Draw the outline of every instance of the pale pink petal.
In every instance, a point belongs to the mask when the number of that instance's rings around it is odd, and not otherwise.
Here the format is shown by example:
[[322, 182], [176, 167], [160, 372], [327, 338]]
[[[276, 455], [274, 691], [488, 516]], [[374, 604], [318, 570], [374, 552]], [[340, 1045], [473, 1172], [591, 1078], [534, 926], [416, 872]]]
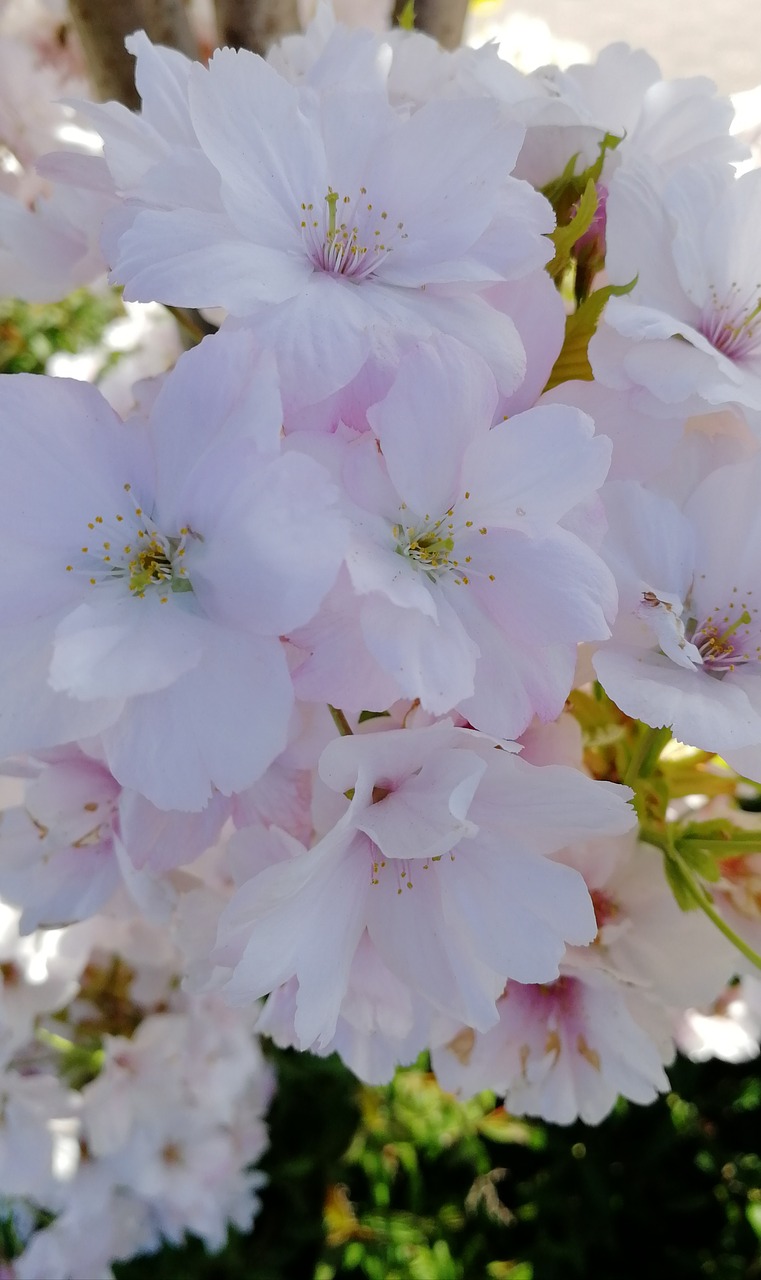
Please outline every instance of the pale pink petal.
[[[476, 437], [481, 443], [493, 420], [497, 399], [493, 377], [480, 357], [456, 340], [442, 336], [429, 343], [414, 347], [403, 359], [389, 394], [378, 404], [368, 410], [368, 421], [380, 441], [390, 478], [399, 495], [416, 514], [437, 518], [459, 497], [462, 457], [468, 445]], [[415, 422], [415, 430], [410, 430], [410, 420]]]
[[445, 713], [471, 694], [479, 647], [465, 629], [458, 615], [441, 593], [436, 592], [437, 621], [412, 608], [399, 610], [378, 595], [371, 595], [362, 604], [361, 622], [365, 643], [381, 667], [392, 675], [403, 693], [412, 698], [419, 698], [423, 706], [435, 714]]
[[465, 487], [478, 495], [479, 524], [527, 530], [534, 534], [558, 520], [604, 482], [610, 462], [610, 442], [603, 437], [594, 437], [594, 423], [585, 415], [570, 407], [542, 405], [495, 426], [486, 440], [471, 448], [465, 457], [462, 476]]
[[163, 604], [158, 595], [150, 593], [142, 598], [132, 597], [123, 590], [107, 604], [102, 600], [102, 587], [97, 602], [83, 604], [60, 623], [55, 633], [54, 652], [50, 670], [50, 683], [53, 689], [82, 699], [127, 698], [163, 689], [194, 667], [200, 660], [207, 638], [207, 624], [199, 617], [178, 607], [171, 598]]
[[109, 768], [122, 785], [135, 789], [161, 809], [200, 810], [205, 807], [215, 787], [227, 795], [243, 789], [258, 778], [286, 745], [288, 720], [294, 697], [282, 648], [276, 639], [242, 636], [220, 630], [197, 667], [163, 691], [130, 701], [123, 715], [102, 737]]

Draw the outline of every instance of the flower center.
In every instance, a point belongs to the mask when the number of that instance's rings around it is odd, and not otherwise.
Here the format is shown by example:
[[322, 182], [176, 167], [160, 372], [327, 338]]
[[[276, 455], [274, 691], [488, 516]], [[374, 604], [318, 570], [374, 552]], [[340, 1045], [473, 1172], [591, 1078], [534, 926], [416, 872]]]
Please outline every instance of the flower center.
[[712, 304], [704, 308], [699, 325], [699, 330], [715, 349], [731, 359], [740, 362], [761, 354], [761, 296], [741, 296], [737, 285], [733, 285], [728, 297], [725, 301], [720, 302], [715, 289], [711, 288]]
[[341, 195], [329, 187], [321, 207], [316, 210], [313, 203], [302, 203], [300, 222], [302, 237], [308, 256], [317, 269], [358, 282], [375, 274], [382, 263], [393, 250], [394, 242], [408, 238], [402, 222], [392, 223], [386, 210], [376, 211], [372, 202], [367, 202], [367, 189], [363, 186], [356, 197]]
[[419, 523], [409, 524], [403, 523], [407, 509], [404, 503], [400, 507], [401, 520], [392, 526], [396, 553], [410, 560], [433, 584], [446, 575], [457, 585], [469, 585], [474, 574], [481, 580], [496, 581], [496, 574], [486, 571], [490, 567], [479, 554], [480, 540], [489, 533], [486, 525], [479, 526], [476, 518], [463, 518], [471, 514], [470, 506], [471, 492], [466, 490], [461, 501], [457, 500], [440, 519], [434, 520], [427, 513]]
[[721, 879], [718, 886], [737, 910], [749, 919], [756, 920], [761, 919], [761, 869], [758, 858], [738, 857], [723, 859], [721, 863]]
[[721, 678], [738, 667], [761, 660], [761, 635], [754, 617], [758, 610], [743, 600], [737, 606], [733, 600], [724, 610], [717, 608], [700, 624], [696, 620], [688, 625], [688, 636], [699, 653], [705, 670], [717, 678]]
[[427, 523], [418, 528], [398, 524], [393, 527], [397, 553], [409, 559], [421, 568], [430, 581], [435, 582], [443, 573], [454, 571], [459, 574], [459, 563], [453, 556], [455, 545], [451, 532], [453, 525], [445, 523], [446, 517], [433, 523]]
[[595, 914], [599, 937], [599, 932], [609, 923], [616, 920], [620, 915], [620, 908], [617, 902], [601, 888], [589, 890]]
[[688, 599], [684, 605], [674, 596], [664, 600], [652, 590], [642, 594], [639, 616], [647, 619], [655, 634], [661, 652], [680, 665], [694, 669], [700, 667], [708, 674], [719, 680], [739, 666], [761, 661], [761, 629], [755, 619], [758, 609], [739, 597], [737, 587], [732, 587], [733, 599], [723, 608], [716, 606], [701, 622], [693, 603]]
[[[110, 518], [97, 515], [88, 524], [88, 537], [80, 552], [82, 559], [78, 565], [71, 563], [66, 566], [66, 572], [83, 571], [92, 587], [120, 578], [126, 580], [130, 594], [141, 599], [149, 592], [158, 591], [161, 603], [167, 603], [170, 593], [180, 593], [193, 591], [184, 561], [189, 539], [203, 539], [188, 526], [182, 527], [177, 536], [167, 536], [161, 533], [152, 520], [138, 504], [126, 513], [116, 513]], [[124, 484], [125, 493], [130, 494], [131, 485]]]

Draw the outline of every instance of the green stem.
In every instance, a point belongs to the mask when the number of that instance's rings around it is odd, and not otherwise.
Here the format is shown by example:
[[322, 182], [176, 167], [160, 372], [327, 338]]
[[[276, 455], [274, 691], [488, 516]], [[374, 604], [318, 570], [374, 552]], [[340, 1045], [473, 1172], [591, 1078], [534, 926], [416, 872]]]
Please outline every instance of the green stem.
[[339, 709], [328, 703], [328, 708], [335, 724], [341, 736], [352, 736], [353, 732], [344, 713]]
[[661, 833], [649, 827], [641, 826], [639, 832], [639, 842], [650, 845], [658, 849], [665, 854], [671, 856], [673, 852], [669, 837], [665, 832]]
[[719, 930], [745, 958], [749, 960], [757, 969], [761, 970], [761, 958], [727, 923], [716, 910], [711, 899], [698, 885], [680, 859], [679, 865], [687, 886], [697, 905]]
[[54, 1049], [58, 1052], [69, 1053], [76, 1048], [75, 1043], [43, 1027], [37, 1027], [35, 1034], [37, 1039], [42, 1043]]
[[629, 764], [624, 780], [625, 785], [633, 786], [638, 779], [647, 777], [653, 772], [664, 747], [671, 737], [671, 730], [665, 726], [660, 728], [650, 728], [642, 735]]
[[761, 853], [761, 833], [753, 838], [735, 840], [734, 838], [722, 839], [704, 839], [697, 835], [684, 836], [676, 841], [677, 849], [693, 847], [717, 854], [721, 857], [750, 856], [754, 853]]

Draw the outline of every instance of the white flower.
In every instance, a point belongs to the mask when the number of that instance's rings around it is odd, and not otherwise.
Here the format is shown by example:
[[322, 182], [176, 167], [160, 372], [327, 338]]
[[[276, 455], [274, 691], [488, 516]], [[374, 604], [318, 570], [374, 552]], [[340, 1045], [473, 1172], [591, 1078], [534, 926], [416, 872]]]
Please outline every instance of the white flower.
[[[93, 388], [86, 384], [8, 375], [0, 388], [0, 415], [3, 425], [0, 529], [11, 556], [0, 563], [0, 582], [5, 601], [3, 665], [14, 674], [4, 687], [2, 744], [5, 751], [51, 746], [99, 732], [108, 767], [117, 779], [163, 808], [202, 809], [215, 787], [227, 794], [251, 784], [286, 745], [293, 692], [279, 635], [310, 618], [333, 581], [343, 552], [343, 523], [331, 509], [333, 491], [322, 468], [294, 451], [280, 457], [281, 408], [273, 369], [253, 361], [250, 340], [241, 334], [209, 339], [179, 362], [152, 407], [148, 427], [139, 418], [123, 425]], [[22, 652], [26, 656], [22, 678], [14, 665]]]
[[[584, 944], [597, 930], [582, 877], [546, 857], [566, 843], [569, 831], [625, 830], [633, 823], [624, 790], [593, 782], [571, 768], [531, 766], [470, 730], [456, 729], [447, 721], [419, 730], [392, 730], [334, 741], [323, 754], [319, 773], [333, 791], [353, 796], [333, 829], [308, 852], [282, 833], [282, 855], [241, 887], [221, 916], [216, 960], [235, 969], [224, 991], [239, 1004], [297, 977], [299, 984], [295, 1028], [301, 1047], [324, 1046], [333, 1038], [358, 946], [366, 928], [381, 960], [401, 983], [442, 1011], [484, 1029], [496, 1021], [495, 1001], [509, 976], [542, 982], [556, 977], [566, 940]], [[253, 856], [258, 834], [251, 832]]]
[[506, 395], [517, 387], [524, 372], [524, 353], [512, 321], [483, 295], [489, 285], [523, 276], [547, 261], [553, 216], [544, 198], [509, 176], [523, 136], [521, 126], [506, 120], [498, 104], [484, 100], [431, 103], [411, 116], [393, 110], [382, 84], [335, 83], [328, 88], [295, 87], [248, 51], [218, 50], [207, 68], [196, 65], [182, 76], [142, 38], [137, 46], [139, 82], [144, 95], [160, 98], [164, 87], [176, 110], [148, 132], [138, 123], [118, 130], [101, 109], [108, 164], [123, 200], [105, 237], [115, 280], [125, 285], [125, 297], [195, 306], [221, 306], [256, 330], [262, 343], [274, 349], [293, 403], [314, 403], [348, 383], [370, 357], [385, 359], [405, 341], [447, 331], [483, 352]]

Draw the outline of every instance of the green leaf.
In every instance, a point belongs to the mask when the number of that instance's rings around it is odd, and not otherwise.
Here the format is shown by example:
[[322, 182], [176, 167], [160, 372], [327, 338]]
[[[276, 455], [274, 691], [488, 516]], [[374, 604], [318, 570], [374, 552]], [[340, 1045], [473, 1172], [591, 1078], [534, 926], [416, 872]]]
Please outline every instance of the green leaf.
[[414, 0], [406, 0], [397, 18], [397, 25], [403, 29], [411, 31], [414, 30], [415, 22], [415, 4]]
[[[561, 175], [542, 188], [541, 192], [550, 203], [556, 211], [567, 192], [571, 189], [575, 192], [580, 179], [575, 176], [576, 162], [580, 153], [576, 152], [568, 161]], [[583, 190], [584, 183], [577, 194]]]
[[604, 163], [607, 152], [615, 150], [620, 144], [624, 140], [625, 134], [619, 135], [607, 132], [599, 145], [599, 151], [598, 158], [583, 176], [588, 177], [597, 182], [601, 176]]
[[376, 711], [364, 710], [359, 714], [358, 721], [360, 724], [377, 718], [390, 717], [390, 712], [386, 710], [382, 711]]
[[594, 182], [590, 179], [587, 183], [570, 221], [562, 225], [558, 225], [550, 237], [555, 247], [555, 256], [547, 268], [553, 279], [557, 281], [563, 274], [570, 260], [572, 248], [591, 226], [599, 203], [599, 196]]
[[594, 380], [588, 357], [589, 341], [595, 332], [608, 298], [623, 296], [631, 292], [637, 281], [636, 277], [626, 285], [607, 285], [589, 295], [573, 314], [567, 317], [564, 342], [546, 385], [545, 392], [569, 380]]

